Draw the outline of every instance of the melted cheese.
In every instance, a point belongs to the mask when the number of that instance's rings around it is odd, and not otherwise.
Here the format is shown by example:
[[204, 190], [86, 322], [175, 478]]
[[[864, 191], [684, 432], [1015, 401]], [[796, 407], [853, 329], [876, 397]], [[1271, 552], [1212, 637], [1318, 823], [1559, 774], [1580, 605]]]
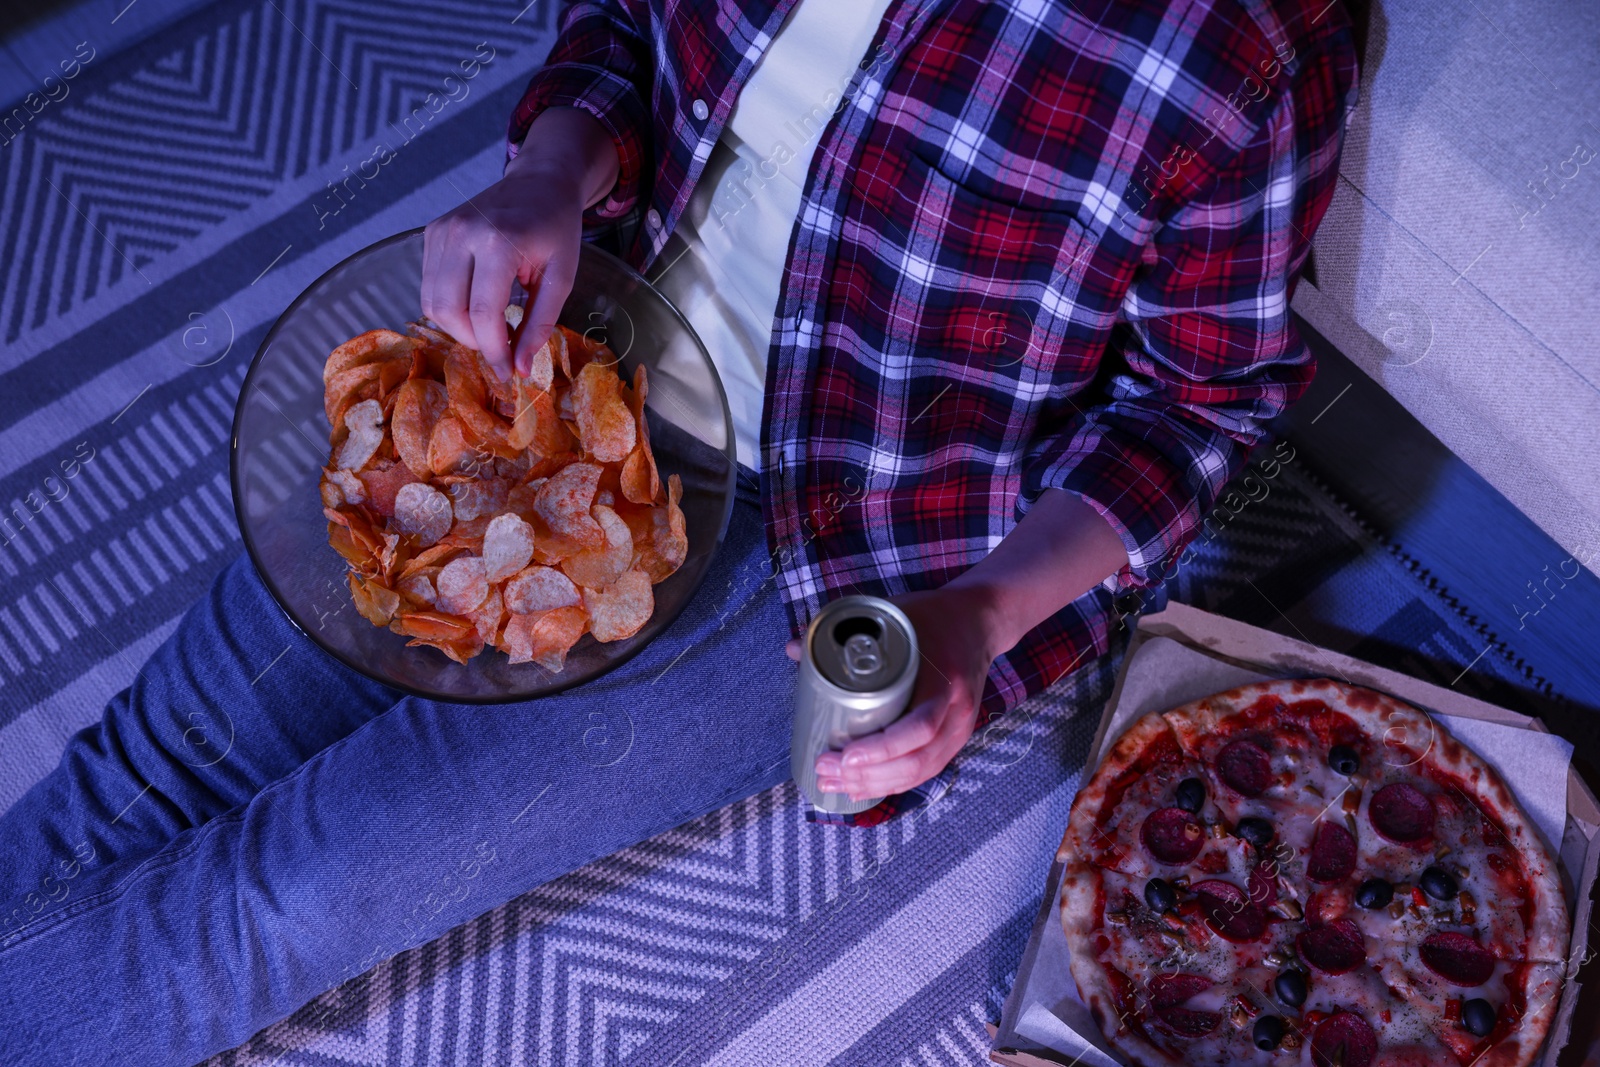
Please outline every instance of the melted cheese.
[[[1269, 756], [1273, 781], [1259, 797], [1243, 797], [1223, 783], [1216, 771], [1216, 753], [1239, 734], [1223, 729], [1202, 733], [1172, 719], [1187, 760], [1164, 765], [1133, 782], [1101, 824], [1107, 840], [1102, 865], [1106, 920], [1100, 960], [1133, 980], [1136, 1006], [1125, 1021], [1183, 1062], [1198, 1064], [1279, 1064], [1310, 1061], [1308, 1012], [1353, 1011], [1367, 1020], [1379, 1038], [1378, 1064], [1393, 1055], [1452, 1062], [1443, 1034], [1459, 1041], [1464, 1031], [1445, 1016], [1450, 1000], [1482, 995], [1499, 1007], [1508, 1000], [1506, 963], [1478, 991], [1465, 991], [1447, 984], [1422, 965], [1416, 946], [1439, 929], [1464, 932], [1486, 947], [1525, 944], [1523, 904], [1515, 890], [1520, 871], [1513, 849], [1484, 847], [1498, 832], [1482, 812], [1425, 775], [1419, 763], [1385, 762], [1379, 739], [1361, 738], [1354, 722], [1340, 715], [1362, 755], [1362, 770], [1348, 778], [1327, 766], [1328, 741], [1311, 730], [1283, 729], [1256, 735]], [[1214, 878], [1247, 890], [1255, 849], [1224, 832], [1251, 816], [1267, 820], [1277, 832], [1266, 867], [1276, 869], [1280, 897], [1309, 911], [1305, 919], [1273, 918], [1260, 942], [1236, 946], [1217, 935], [1197, 912], [1193, 894], [1180, 892], [1180, 922], [1153, 913], [1144, 903], [1144, 886], [1152, 876], [1195, 883]], [[1353, 921], [1363, 937], [1368, 962], [1343, 975], [1327, 975], [1310, 968], [1308, 998], [1298, 1011], [1276, 1001], [1272, 980], [1295, 955], [1295, 938], [1312, 922]], [[1156, 861], [1140, 842], [1141, 823], [1152, 811], [1174, 805], [1177, 782], [1192, 776], [1206, 780], [1208, 796], [1198, 815], [1209, 831], [1198, 857], [1183, 865]], [[1373, 828], [1368, 809], [1374, 792], [1393, 781], [1409, 783], [1433, 798], [1437, 815], [1433, 842], [1422, 850], [1387, 841]], [[1149, 1001], [1148, 979], [1165, 971], [1203, 976], [1216, 984], [1182, 1006], [1223, 1016], [1214, 1032], [1199, 1038], [1176, 1034], [1158, 1023]], [[1341, 883], [1322, 885], [1307, 880], [1306, 865], [1318, 821], [1331, 821], [1352, 833], [1357, 848], [1355, 872]], [[1256, 1016], [1277, 1013], [1303, 1039], [1299, 1053], [1257, 1051], [1250, 1036]], [[1455, 875], [1466, 897], [1414, 907], [1412, 890], [1427, 866], [1437, 863]], [[1394, 883], [1398, 915], [1385, 908], [1369, 911], [1354, 905], [1356, 886], [1374, 876]], [[1491, 853], [1505, 857], [1512, 874], [1494, 869]], [[1240, 1026], [1234, 1022], [1240, 1006], [1249, 1007]]]

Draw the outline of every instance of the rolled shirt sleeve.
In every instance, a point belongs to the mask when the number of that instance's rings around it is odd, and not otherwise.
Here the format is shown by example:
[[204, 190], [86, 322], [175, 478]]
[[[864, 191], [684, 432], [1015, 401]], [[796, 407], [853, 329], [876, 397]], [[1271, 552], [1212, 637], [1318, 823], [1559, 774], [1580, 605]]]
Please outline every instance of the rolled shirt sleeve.
[[1344, 117], [1354, 98], [1328, 100], [1315, 84], [1310, 91], [1289, 92], [1269, 111], [1244, 149], [1204, 187], [1163, 220], [1122, 302], [1122, 318], [1105, 358], [1113, 363], [1102, 393], [1084, 397], [1068, 424], [1034, 444], [1024, 469], [1022, 511], [1046, 488], [1060, 488], [1079, 495], [1105, 518], [1122, 540], [1130, 562], [1109, 584], [1122, 587], [1155, 585], [1167, 577], [1224, 486], [1266, 434], [1265, 424], [1302, 396], [1314, 374], [1314, 358], [1296, 329], [1289, 306], [1296, 278], [1333, 190]]
[[586, 229], [602, 226], [633, 213], [645, 191], [651, 118], [647, 105], [652, 63], [649, 44], [640, 27], [649, 17], [621, 0], [579, 0], [563, 12], [557, 38], [544, 66], [536, 73], [514, 111], [508, 129], [507, 160], [513, 159], [537, 116], [549, 107], [575, 107], [590, 113], [610, 133], [619, 157], [619, 177], [609, 195], [586, 212]]

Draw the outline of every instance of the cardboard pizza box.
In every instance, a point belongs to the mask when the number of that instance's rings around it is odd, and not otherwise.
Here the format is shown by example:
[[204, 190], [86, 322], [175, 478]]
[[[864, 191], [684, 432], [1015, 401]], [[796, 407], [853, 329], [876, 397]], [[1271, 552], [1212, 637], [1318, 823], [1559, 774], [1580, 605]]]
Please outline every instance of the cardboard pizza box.
[[[1570, 764], [1571, 748], [1536, 719], [1295, 639], [1173, 602], [1162, 612], [1142, 618], [1132, 638], [1082, 773], [1085, 781], [1098, 765], [1100, 756], [1135, 718], [1266, 677], [1329, 677], [1381, 691], [1442, 717], [1455, 734], [1499, 770], [1558, 858], [1562, 882], [1573, 924], [1567, 981], [1547, 1039], [1534, 1063], [1551, 1067], [1570, 1036], [1578, 993], [1577, 966], [1587, 958], [1592, 889], [1600, 862], [1600, 803]], [[1116, 1067], [1125, 1061], [1110, 1049], [1079, 999], [1066, 963], [1069, 957], [1058, 914], [1062, 859], [1059, 855], [1051, 868], [1043, 901], [994, 1037], [990, 1060], [1006, 1067]]]

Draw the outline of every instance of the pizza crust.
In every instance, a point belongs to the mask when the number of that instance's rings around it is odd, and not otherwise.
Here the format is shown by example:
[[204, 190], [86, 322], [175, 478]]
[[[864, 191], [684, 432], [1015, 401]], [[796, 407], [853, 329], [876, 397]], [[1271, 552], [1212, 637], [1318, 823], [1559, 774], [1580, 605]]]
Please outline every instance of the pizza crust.
[[1315, 700], [1356, 722], [1371, 739], [1380, 743], [1385, 764], [1426, 767], [1459, 780], [1468, 799], [1505, 832], [1523, 866], [1530, 897], [1522, 959], [1527, 962], [1527, 1006], [1518, 1029], [1497, 1042], [1479, 1061], [1481, 1066], [1523, 1067], [1538, 1053], [1560, 1000], [1571, 928], [1557, 865], [1541, 835], [1495, 771], [1426, 713], [1378, 692], [1325, 679], [1268, 681], [1220, 693], [1167, 712], [1150, 713], [1135, 722], [1121, 735], [1076, 797], [1058, 856], [1064, 862], [1060, 917], [1071, 951], [1071, 971], [1083, 999], [1111, 1043], [1137, 1064], [1169, 1064], [1174, 1059], [1119, 1015], [1117, 991], [1094, 943], [1103, 933], [1102, 871], [1091, 859], [1115, 783], [1128, 781], [1152, 747], [1175, 742], [1189, 761], [1199, 759], [1233, 717], [1270, 695], [1287, 704]]

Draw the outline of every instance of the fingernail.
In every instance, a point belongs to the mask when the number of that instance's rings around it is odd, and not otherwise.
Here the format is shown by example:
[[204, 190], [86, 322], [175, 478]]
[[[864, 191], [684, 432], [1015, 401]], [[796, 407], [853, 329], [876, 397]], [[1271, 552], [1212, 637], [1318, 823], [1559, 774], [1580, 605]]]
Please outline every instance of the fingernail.
[[850, 768], [862, 767], [867, 761], [864, 754], [857, 752], [844, 754], [843, 761], [843, 766]]
[[825, 792], [835, 793], [842, 792], [842, 781], [836, 778], [818, 778], [818, 787]]

